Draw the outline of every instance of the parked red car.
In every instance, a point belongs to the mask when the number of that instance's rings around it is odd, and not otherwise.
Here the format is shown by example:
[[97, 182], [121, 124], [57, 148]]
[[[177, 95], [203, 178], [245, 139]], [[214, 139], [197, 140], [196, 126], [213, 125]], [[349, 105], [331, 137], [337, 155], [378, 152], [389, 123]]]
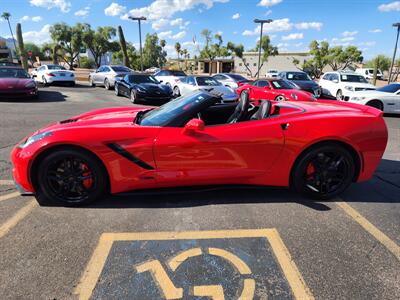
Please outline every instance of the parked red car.
[[25, 70], [19, 67], [9, 66], [0, 66], [0, 99], [14, 99], [18, 98], [23, 99], [36, 98], [38, 94], [38, 90], [37, 86], [35, 82]]
[[262, 100], [289, 101], [315, 101], [316, 99], [314, 95], [308, 92], [300, 90], [293, 84], [285, 80], [281, 79], [260, 79], [251, 83], [242, 85], [243, 86], [238, 87], [237, 92], [239, 96], [244, 90], [248, 91], [250, 96], [250, 100], [257, 103]]
[[263, 101], [259, 107], [250, 105], [248, 96], [245, 91], [237, 104], [221, 104], [221, 96], [204, 91], [198, 91], [171, 101], [160, 107], [127, 107], [109, 108], [92, 111], [43, 128], [24, 139], [12, 150], [13, 176], [20, 190], [33, 193], [41, 205], [58, 204], [69, 206], [86, 204], [110, 193], [120, 193], [134, 190], [173, 187], [215, 185], [251, 185], [292, 187], [299, 192], [315, 198], [326, 199], [341, 193], [353, 182], [365, 181], [371, 177], [380, 161], [387, 143], [387, 131], [382, 112], [372, 107], [348, 103], [337, 104], [333, 101], [317, 102], [281, 102]]

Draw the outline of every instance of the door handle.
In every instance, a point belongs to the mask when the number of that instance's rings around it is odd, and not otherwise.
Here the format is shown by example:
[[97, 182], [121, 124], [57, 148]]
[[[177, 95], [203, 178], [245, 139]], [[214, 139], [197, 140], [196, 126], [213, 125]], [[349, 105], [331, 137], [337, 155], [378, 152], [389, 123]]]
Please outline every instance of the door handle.
[[290, 124], [288, 123], [282, 123], [281, 126], [282, 130], [287, 130], [288, 129]]

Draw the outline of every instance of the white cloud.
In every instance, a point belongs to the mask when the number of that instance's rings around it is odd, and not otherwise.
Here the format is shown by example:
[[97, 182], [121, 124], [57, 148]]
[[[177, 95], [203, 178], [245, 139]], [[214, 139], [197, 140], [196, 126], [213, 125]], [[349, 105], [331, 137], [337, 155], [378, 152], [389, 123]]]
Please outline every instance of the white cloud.
[[340, 40], [343, 42], [349, 42], [354, 40], [355, 38], [351, 36], [347, 37], [345, 37]]
[[314, 29], [320, 31], [323, 25], [323, 23], [319, 22], [301, 22], [301, 23], [294, 24], [296, 28], [302, 30]]
[[368, 41], [366, 42], [361, 42], [357, 44], [360, 46], [365, 46], [369, 47], [374, 46], [376, 45], [376, 41]]
[[400, 1], [395, 1], [387, 4], [383, 4], [378, 7], [378, 10], [382, 12], [400, 11]]
[[303, 33], [294, 33], [284, 36], [282, 36], [282, 40], [286, 41], [289, 40], [294, 40], [303, 39], [304, 37]]
[[181, 26], [183, 22], [183, 19], [181, 18], [176, 18], [178, 19], [171, 20], [170, 23], [171, 26]]
[[378, 29], [374, 29], [368, 31], [371, 33], [381, 33], [382, 31], [383, 30], [376, 28]]
[[179, 40], [185, 37], [186, 35], [186, 31], [181, 31], [176, 34], [172, 36], [172, 39]]
[[232, 18], [233, 19], [239, 19], [240, 18], [240, 14], [238, 13], [237, 13], [233, 15]]
[[50, 42], [51, 40], [49, 29], [50, 29], [51, 25], [47, 24], [39, 31], [32, 31], [24, 32], [23, 34], [23, 38], [25, 42], [32, 42], [36, 44], [42, 44], [46, 42]]
[[295, 47], [297, 48], [302, 46], [304, 44], [302, 42], [294, 44]]
[[148, 6], [137, 8], [130, 10], [128, 14], [121, 17], [123, 19], [127, 19], [129, 15], [132, 16], [144, 16], [151, 20], [156, 20], [162, 18], [168, 18], [172, 17], [175, 13], [184, 11], [189, 10], [195, 7], [200, 5], [204, 5], [208, 9], [212, 8], [215, 3], [225, 3], [230, 0], [155, 0]]
[[80, 17], [84, 17], [88, 16], [90, 8], [91, 7], [86, 7], [82, 9], [75, 12], [74, 15]]
[[263, 15], [268, 16], [271, 14], [272, 14], [272, 10], [269, 10]]
[[45, 8], [46, 8], [49, 10], [53, 8], [58, 8], [63, 12], [65, 13], [70, 11], [71, 6], [71, 2], [70, 2], [63, 0], [30, 0], [30, 4], [34, 6]]
[[223, 31], [220, 31], [220, 30], [215, 33], [222, 36], [223, 35]]
[[42, 18], [43, 17], [39, 16], [30, 17], [26, 15], [27, 16], [22, 16], [24, 17], [20, 18], [20, 22], [24, 22], [29, 21], [38, 22], [42, 20]]
[[350, 37], [354, 36], [358, 34], [358, 31], [344, 31], [342, 34], [342, 36], [346, 37]]
[[270, 7], [278, 4], [282, 2], [282, 0], [262, 0], [256, 5], [259, 6]]
[[172, 34], [172, 31], [166, 31], [158, 33], [159, 40], [160, 39], [167, 39], [171, 38]]
[[112, 2], [111, 5], [104, 9], [105, 15], [108, 16], [118, 16], [126, 12], [126, 7], [118, 4], [119, 3]]
[[243, 31], [242, 35], [245, 36], [250, 36], [258, 34], [259, 33], [250, 30], [247, 30]]
[[236, 31], [234, 31], [233, 34], [235, 35], [239, 32]]
[[169, 20], [161, 18], [162, 19], [157, 20], [152, 23], [152, 28], [155, 30], [159, 30], [164, 27], [168, 25], [169, 24]]

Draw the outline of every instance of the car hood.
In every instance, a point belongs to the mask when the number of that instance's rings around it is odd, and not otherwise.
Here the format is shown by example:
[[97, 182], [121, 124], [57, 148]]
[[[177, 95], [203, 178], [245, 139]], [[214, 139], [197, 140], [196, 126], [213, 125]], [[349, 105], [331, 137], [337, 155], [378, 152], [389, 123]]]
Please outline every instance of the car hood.
[[357, 91], [357, 96], [364, 97], [373, 97], [378, 96], [376, 97], [383, 96], [393, 96], [393, 94], [392, 93], [376, 91], [377, 90], [370, 90], [368, 91]]
[[172, 91], [169, 86], [161, 84], [149, 83], [142, 83], [136, 85], [143, 89], [149, 92], [154, 92], [158, 91], [165, 92], [170, 92]]
[[296, 81], [292, 81], [301, 88], [317, 88], [318, 86], [318, 84], [313, 81], [307, 80], [294, 80]]
[[143, 106], [141, 107], [118, 107], [102, 109], [94, 110], [59, 122], [48, 126], [42, 129], [37, 132], [63, 130], [64, 129], [76, 127], [83, 127], [100, 126], [111, 127], [132, 124], [138, 112], [144, 110], [152, 108], [147, 106]]
[[32, 79], [28, 78], [1, 78], [0, 81], [0, 89], [4, 90], [5, 89], [24, 88], [28, 83], [33, 82], [34, 82]]
[[355, 88], [364, 88], [375, 89], [377, 88], [373, 85], [368, 83], [361, 83], [347, 82], [343, 82], [341, 83], [345, 86], [351, 86]]

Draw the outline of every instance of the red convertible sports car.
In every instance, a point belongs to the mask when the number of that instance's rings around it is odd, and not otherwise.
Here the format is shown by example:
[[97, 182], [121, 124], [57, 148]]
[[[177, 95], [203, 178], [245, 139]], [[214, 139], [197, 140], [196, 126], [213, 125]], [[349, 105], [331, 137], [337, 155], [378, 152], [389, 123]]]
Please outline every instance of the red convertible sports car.
[[268, 100], [283, 101], [287, 100], [292, 101], [315, 101], [316, 99], [314, 95], [308, 92], [301, 90], [291, 83], [285, 80], [276, 78], [274, 79], [260, 79], [250, 83], [240, 86], [237, 90], [239, 97], [243, 90], [249, 91], [250, 99], [253, 103], [258, 103], [263, 100]]
[[263, 101], [259, 107], [250, 104], [247, 92], [242, 93], [239, 102], [234, 104], [221, 104], [221, 96], [204, 91], [200, 91], [178, 98], [158, 108], [142, 107], [109, 108], [92, 111], [48, 126], [32, 134], [18, 144], [11, 154], [14, 178], [21, 192], [33, 192], [41, 205], [53, 204], [70, 206], [86, 204], [105, 195], [143, 189], [189, 186], [230, 185], [251, 185], [292, 187], [299, 192], [318, 199], [326, 199], [341, 193], [353, 182], [361, 182], [370, 178], [380, 161], [387, 143], [387, 129], [381, 111], [371, 107], [348, 103], [335, 104], [336, 101], [310, 102], [281, 102]]

